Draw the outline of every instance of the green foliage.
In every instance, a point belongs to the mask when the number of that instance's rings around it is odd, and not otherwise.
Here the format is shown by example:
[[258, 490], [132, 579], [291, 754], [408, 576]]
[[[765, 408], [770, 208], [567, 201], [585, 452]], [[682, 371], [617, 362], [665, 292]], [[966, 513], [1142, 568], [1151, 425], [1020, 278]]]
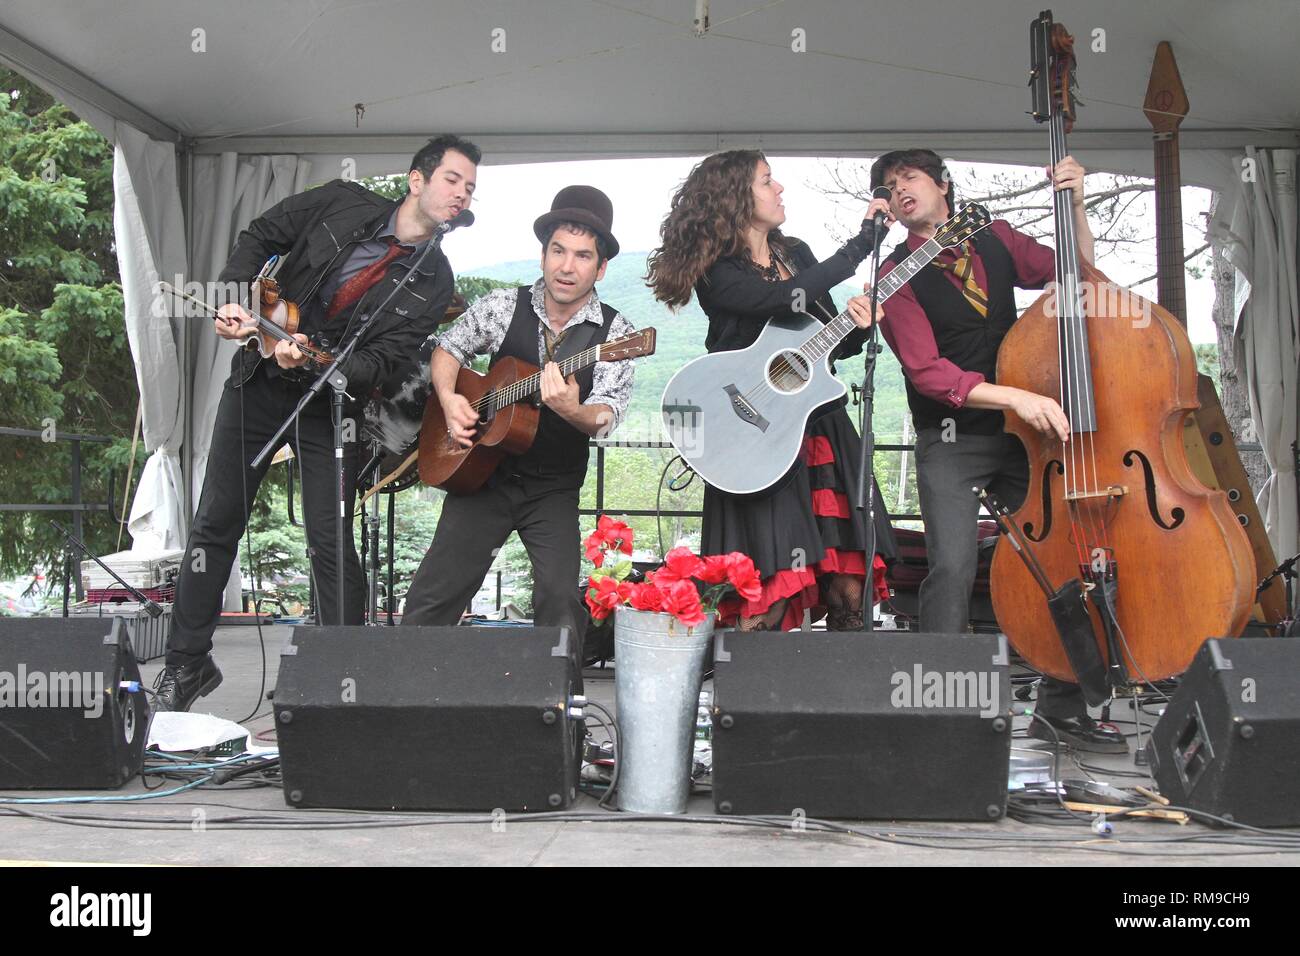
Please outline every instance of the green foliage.
[[58, 415], [63, 399], [56, 387], [62, 371], [57, 349], [50, 342], [33, 340], [27, 336], [26, 317], [16, 309], [6, 308], [0, 311], [0, 387], [8, 397], [6, 414], [12, 420], [36, 423]]
[[364, 177], [357, 180], [359, 184], [388, 199], [399, 199], [404, 197], [408, 190], [408, 174], [401, 173], [370, 177]]
[[[14, 73], [0, 69], [0, 203], [6, 211], [0, 222], [0, 425], [33, 430], [100, 434], [114, 437], [114, 443], [82, 446], [82, 496], [87, 502], [106, 500], [110, 468], [124, 478], [138, 397], [135, 374], [123, 326], [123, 302], [113, 244], [112, 145], [33, 84]], [[0, 437], [0, 455], [7, 464], [0, 472], [0, 501], [11, 503], [61, 503], [70, 500], [71, 446], [66, 442]], [[60, 559], [62, 539], [42, 514], [0, 513], [0, 576], [29, 573], [35, 567], [54, 567]], [[86, 516], [85, 532], [88, 545], [99, 555], [116, 549], [118, 529], [103, 512]], [[138, 450], [137, 475], [145, 456]]]
[[513, 288], [525, 283], [521, 281], [510, 281], [494, 279], [477, 276], [457, 276], [456, 281], [456, 291], [465, 298], [467, 306], [472, 305], [481, 297], [497, 289]]
[[[280, 473], [280, 469], [276, 469], [263, 481], [251, 512], [248, 532], [241, 541], [241, 567], [246, 572], [251, 569], [252, 582], [259, 591], [269, 589], [279, 582], [300, 573], [307, 566], [305, 533], [303, 527], [290, 522], [288, 514], [288, 493]], [[301, 498], [295, 490], [296, 515], [301, 522]], [[251, 542], [253, 559], [250, 565], [247, 545]]]
[[[399, 597], [404, 595], [409, 584], [433, 540], [445, 493], [419, 486], [419, 490], [413, 489], [397, 493], [395, 513], [394, 558], [395, 589]], [[386, 519], [389, 496], [380, 494], [381, 538], [381, 562], [386, 559]]]

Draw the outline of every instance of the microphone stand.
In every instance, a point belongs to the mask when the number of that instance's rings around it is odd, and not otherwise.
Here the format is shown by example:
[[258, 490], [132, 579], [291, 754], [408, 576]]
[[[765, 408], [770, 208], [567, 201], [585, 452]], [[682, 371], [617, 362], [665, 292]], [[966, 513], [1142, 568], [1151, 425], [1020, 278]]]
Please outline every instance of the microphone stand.
[[[364, 620], [367, 625], [377, 625], [378, 611], [379, 565], [379, 497], [370, 494], [368, 499], [363, 497], [362, 506], [362, 525], [364, 529], [362, 539], [363, 558], [362, 562], [368, 576], [367, 604]], [[371, 460], [358, 472], [358, 487], [366, 487], [368, 493], [373, 490], [380, 480], [379, 472], [383, 457], [383, 449], [379, 440], [371, 440]]]
[[[359, 343], [373, 316], [384, 310], [403, 284], [411, 283], [425, 259], [433, 250], [439, 247], [443, 237], [453, 226], [449, 220], [440, 225], [402, 282], [397, 283], [381, 303], [364, 314], [344, 347], [308, 388], [295, 408], [250, 463], [255, 471], [278, 449], [285, 434], [307, 405], [328, 386], [332, 389], [331, 408], [334, 437], [335, 474], [338, 498], [335, 522], [336, 556], [336, 601], [338, 624], [345, 622], [345, 545], [349, 530], [346, 518], [348, 499], [344, 458], [344, 427], [343, 412], [348, 381], [342, 369]], [[318, 599], [317, 623], [324, 623]]]
[[[138, 589], [126, 582], [120, 575], [91, 552], [83, 541], [56, 520], [49, 519], [51, 524], [64, 536], [68, 543], [82, 552], [117, 581], [143, 608], [151, 618], [158, 618], [163, 612], [163, 608]], [[63, 611], [62, 617], [69, 617], [67, 573], [65, 569], [65, 581]], [[70, 553], [67, 567], [71, 566]]]
[[872, 284], [870, 296], [870, 312], [872, 320], [864, 350], [864, 376], [861, 392], [860, 421], [861, 442], [856, 507], [860, 513], [865, 511], [865, 545], [866, 579], [862, 599], [862, 611], [865, 631], [871, 632], [875, 630], [874, 609], [874, 566], [876, 550], [875, 504], [873, 466], [875, 442], [874, 427], [874, 379], [877, 356], [880, 349], [877, 338], [877, 323], [875, 319], [878, 301], [880, 250], [884, 237], [881, 224], [873, 222], [875, 245], [872, 256]]

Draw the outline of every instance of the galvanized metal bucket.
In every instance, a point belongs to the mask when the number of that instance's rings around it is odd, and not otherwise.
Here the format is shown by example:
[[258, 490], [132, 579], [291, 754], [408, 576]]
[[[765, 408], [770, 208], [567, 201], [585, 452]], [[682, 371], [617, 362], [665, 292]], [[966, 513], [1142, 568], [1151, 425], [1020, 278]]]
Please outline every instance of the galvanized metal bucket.
[[615, 611], [615, 653], [616, 703], [619, 732], [618, 800], [620, 808], [631, 812], [685, 814], [690, 790], [695, 725], [705, 659], [715, 623], [711, 613], [702, 624], [690, 629], [668, 613], [640, 611], [622, 606]]

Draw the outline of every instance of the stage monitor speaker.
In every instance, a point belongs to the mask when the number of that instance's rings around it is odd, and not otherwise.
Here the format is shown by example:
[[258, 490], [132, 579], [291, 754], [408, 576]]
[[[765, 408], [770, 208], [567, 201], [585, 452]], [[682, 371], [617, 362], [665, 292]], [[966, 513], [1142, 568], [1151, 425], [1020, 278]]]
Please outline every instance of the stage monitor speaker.
[[148, 729], [149, 708], [144, 692], [123, 687], [123, 682], [139, 684], [140, 674], [123, 618], [0, 618], [0, 790], [27, 789], [107, 789], [120, 787], [140, 772]]
[[714, 655], [713, 796], [717, 811], [730, 814], [788, 814], [798, 810], [808, 817], [871, 819], [997, 820], [1006, 813], [1012, 723], [1008, 647], [1002, 635], [882, 634], [839, 632], [801, 634], [727, 631], [717, 636]]
[[1259, 827], [1300, 825], [1300, 641], [1284, 638], [1208, 639], [1200, 648], [1146, 743], [1147, 758], [1161, 793], [1174, 804]]
[[492, 627], [325, 627], [297, 627], [281, 658], [274, 705], [286, 802], [297, 807], [427, 810], [552, 810], [568, 806], [576, 795], [580, 722], [568, 716], [576, 674], [568, 628]]

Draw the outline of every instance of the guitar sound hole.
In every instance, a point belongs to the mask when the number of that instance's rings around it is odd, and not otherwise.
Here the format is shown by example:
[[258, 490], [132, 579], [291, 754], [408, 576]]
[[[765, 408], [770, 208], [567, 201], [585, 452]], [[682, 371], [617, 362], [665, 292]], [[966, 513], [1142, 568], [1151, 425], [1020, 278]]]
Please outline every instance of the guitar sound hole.
[[795, 350], [783, 350], [775, 355], [770, 362], [767, 371], [768, 381], [778, 392], [793, 393], [801, 390], [811, 377], [811, 366], [806, 356]]

